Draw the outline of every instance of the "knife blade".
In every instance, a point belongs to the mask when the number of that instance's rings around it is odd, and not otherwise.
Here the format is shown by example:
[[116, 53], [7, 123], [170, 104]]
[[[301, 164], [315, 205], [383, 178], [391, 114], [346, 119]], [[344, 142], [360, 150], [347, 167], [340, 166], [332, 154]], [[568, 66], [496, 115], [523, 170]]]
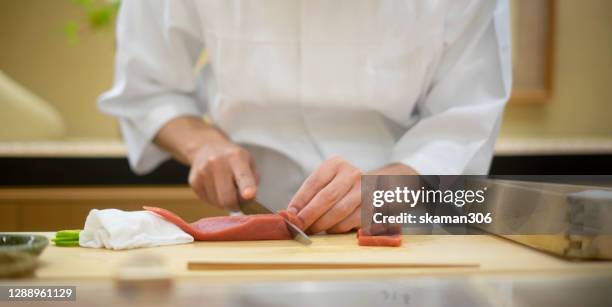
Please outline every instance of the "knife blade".
[[[242, 212], [247, 215], [260, 214], [278, 214], [269, 209], [265, 206], [256, 200], [240, 202], [239, 207]], [[304, 245], [310, 245], [312, 242], [308, 236], [298, 227], [292, 223], [286, 218], [281, 216], [288, 226], [288, 228], [294, 240]]]

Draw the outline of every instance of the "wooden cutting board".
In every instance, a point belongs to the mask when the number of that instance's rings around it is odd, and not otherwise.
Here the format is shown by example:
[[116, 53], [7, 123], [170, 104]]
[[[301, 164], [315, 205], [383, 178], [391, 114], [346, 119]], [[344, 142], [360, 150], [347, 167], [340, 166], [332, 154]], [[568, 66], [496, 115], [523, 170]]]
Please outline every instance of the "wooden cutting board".
[[[304, 246], [296, 242], [271, 241], [253, 242], [252, 246], [244, 246], [245, 242], [241, 242], [241, 246], [225, 247], [221, 249], [212, 249], [207, 253], [188, 259], [188, 270], [194, 270], [295, 270], [376, 269], [429, 268], [454, 268], [479, 267], [480, 263], [471, 257], [452, 257], [433, 252], [427, 252], [428, 256], [419, 251], [427, 241], [423, 241], [418, 245], [404, 245], [400, 247], [370, 247], [358, 246], [355, 234], [350, 235], [318, 236], [314, 237], [313, 245]], [[428, 237], [430, 248], [442, 242], [435, 237]], [[406, 235], [404, 239], [412, 243], [414, 238]], [[225, 242], [221, 244], [228, 245], [232, 243]]]

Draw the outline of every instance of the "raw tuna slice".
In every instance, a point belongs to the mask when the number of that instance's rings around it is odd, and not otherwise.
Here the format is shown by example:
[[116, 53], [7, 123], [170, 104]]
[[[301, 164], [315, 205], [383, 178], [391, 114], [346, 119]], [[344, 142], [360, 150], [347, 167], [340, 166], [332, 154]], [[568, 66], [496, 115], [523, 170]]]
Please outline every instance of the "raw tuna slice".
[[[203, 218], [190, 224], [172, 212], [162, 208], [144, 206], [144, 209], [155, 213], [178, 226], [184, 231], [193, 236], [195, 240], [204, 241], [237, 241], [260, 240], [290, 240], [292, 237], [283, 218], [283, 217], [273, 214], [267, 214], [240, 216], [227, 216]], [[298, 221], [297, 217], [292, 215], [287, 212], [280, 213], [290, 221]]]
[[401, 246], [402, 242], [402, 236], [398, 234], [396, 235], [365, 235], [362, 229], [359, 229], [357, 235], [358, 241], [358, 245], [363, 246], [380, 246], [397, 247]]

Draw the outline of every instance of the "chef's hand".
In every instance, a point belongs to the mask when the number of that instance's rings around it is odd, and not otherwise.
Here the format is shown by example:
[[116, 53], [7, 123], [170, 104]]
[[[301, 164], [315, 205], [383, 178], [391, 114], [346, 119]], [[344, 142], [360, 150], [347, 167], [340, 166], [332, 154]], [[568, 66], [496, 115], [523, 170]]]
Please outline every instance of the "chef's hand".
[[239, 211], [238, 204], [240, 198], [247, 200], [253, 199], [256, 193], [256, 182], [253, 164], [249, 154], [247, 151], [225, 139], [219, 138], [208, 140], [201, 148], [196, 151], [192, 157], [189, 178], [189, 183], [198, 196], [219, 207], [227, 209], [231, 211]]
[[288, 210], [296, 214], [302, 223], [301, 228], [310, 233], [317, 233], [323, 231], [330, 233], [338, 233], [347, 232], [360, 226], [360, 205], [361, 197], [360, 193], [362, 172], [357, 168], [340, 157], [333, 157], [323, 162], [320, 167], [311, 174], [304, 182], [289, 204]]
[[[340, 157], [334, 157], [327, 160], [314, 172], [304, 182], [289, 204], [288, 210], [298, 215], [304, 229], [309, 233], [317, 233], [323, 231], [330, 233], [344, 233], [360, 227], [361, 223], [361, 171]], [[415, 175], [416, 173], [413, 169], [403, 164], [395, 163], [386, 166], [370, 173], [376, 175]]]
[[177, 159], [191, 166], [188, 181], [191, 187], [200, 198], [218, 207], [232, 211], [238, 211], [238, 203], [241, 199], [248, 200], [255, 198], [257, 185], [257, 177], [253, 162], [248, 152], [230, 141], [219, 131], [204, 123], [201, 119], [193, 117], [180, 117], [171, 121], [162, 128], [156, 137], [156, 142], [173, 153]]

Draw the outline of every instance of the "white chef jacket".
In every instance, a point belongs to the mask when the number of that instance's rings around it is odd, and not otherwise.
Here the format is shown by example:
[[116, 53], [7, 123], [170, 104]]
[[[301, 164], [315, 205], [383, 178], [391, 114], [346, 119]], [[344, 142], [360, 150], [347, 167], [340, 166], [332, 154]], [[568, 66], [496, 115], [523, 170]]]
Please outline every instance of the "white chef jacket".
[[[117, 49], [114, 87], [100, 97], [99, 106], [102, 111], [117, 117], [128, 149], [130, 165], [136, 173], [147, 173], [170, 156], [152, 142], [159, 129], [170, 120], [180, 115], [209, 116], [218, 128], [251, 151], [262, 179], [278, 190], [279, 181], [287, 181], [287, 200], [307, 175], [332, 155], [340, 155], [365, 172], [393, 162], [402, 162], [422, 174], [486, 174], [488, 170], [500, 121], [511, 87], [511, 64], [508, 1], [478, 0], [123, 0], [117, 27]], [[205, 48], [210, 61], [201, 73], [194, 73], [194, 65]]]

